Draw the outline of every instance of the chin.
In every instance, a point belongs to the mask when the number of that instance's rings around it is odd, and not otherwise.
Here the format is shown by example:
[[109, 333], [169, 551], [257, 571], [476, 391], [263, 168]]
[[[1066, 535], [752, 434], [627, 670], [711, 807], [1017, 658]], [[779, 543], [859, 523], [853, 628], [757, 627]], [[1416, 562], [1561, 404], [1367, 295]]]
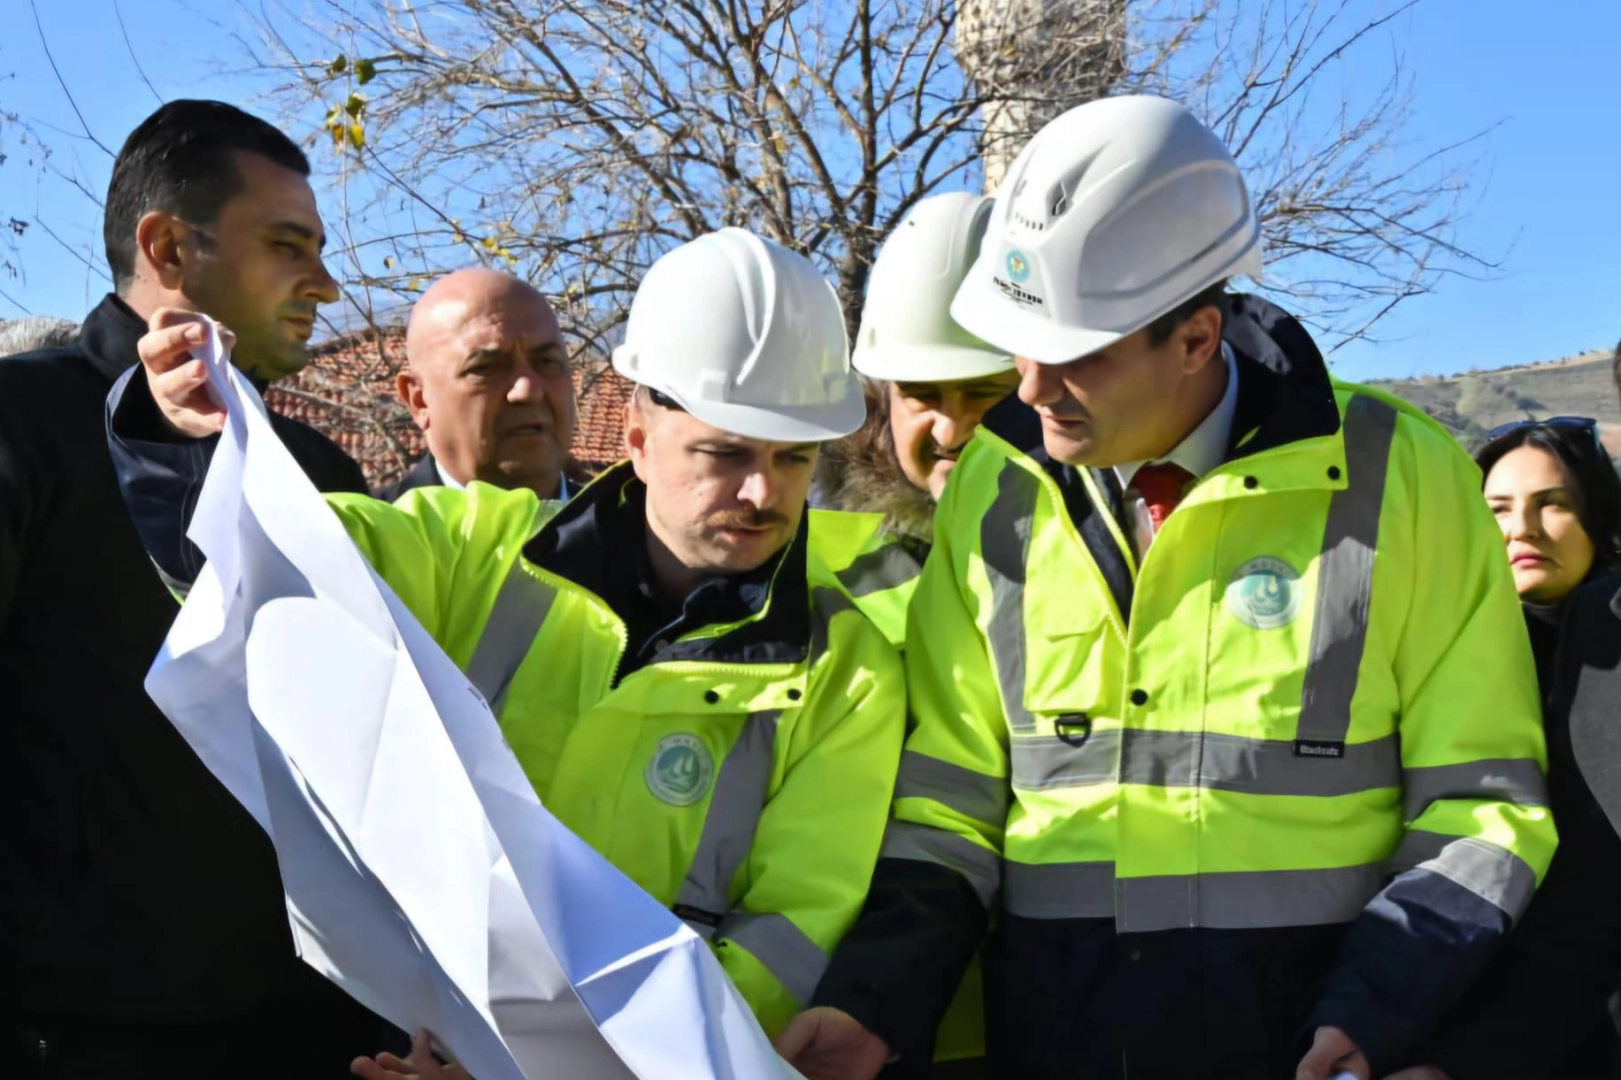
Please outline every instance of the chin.
[[1095, 447], [1091, 441], [1076, 441], [1064, 438], [1049, 431], [1043, 433], [1043, 442], [1049, 456], [1056, 461], [1068, 465], [1093, 467], [1099, 464], [1095, 459]]

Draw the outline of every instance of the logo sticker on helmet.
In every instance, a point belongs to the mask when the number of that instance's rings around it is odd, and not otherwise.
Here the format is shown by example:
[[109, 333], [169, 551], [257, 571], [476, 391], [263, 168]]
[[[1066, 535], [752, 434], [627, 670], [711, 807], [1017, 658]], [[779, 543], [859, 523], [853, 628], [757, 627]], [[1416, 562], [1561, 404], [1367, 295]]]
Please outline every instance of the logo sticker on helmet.
[[697, 736], [687, 733], [679, 733], [664, 737], [658, 744], [645, 769], [645, 781], [651, 793], [660, 800], [674, 806], [690, 806], [700, 801], [708, 793], [714, 772], [713, 759], [708, 749]]
[[1017, 284], [1022, 284], [1028, 279], [1030, 272], [1030, 266], [1025, 256], [1019, 250], [1011, 250], [1007, 253], [1006, 262], [1007, 271], [1011, 280]]
[[1225, 591], [1225, 602], [1231, 613], [1243, 623], [1257, 630], [1278, 629], [1291, 623], [1298, 617], [1302, 601], [1302, 590], [1299, 584], [1299, 574], [1287, 563], [1272, 557], [1258, 557], [1247, 562], [1236, 571]]
[[1006, 298], [1025, 307], [1045, 308], [1044, 298], [1022, 285], [1031, 277], [1031, 266], [1026, 256], [1018, 249], [1009, 249], [1004, 258], [1004, 265], [1008, 279], [992, 274], [992, 281]]

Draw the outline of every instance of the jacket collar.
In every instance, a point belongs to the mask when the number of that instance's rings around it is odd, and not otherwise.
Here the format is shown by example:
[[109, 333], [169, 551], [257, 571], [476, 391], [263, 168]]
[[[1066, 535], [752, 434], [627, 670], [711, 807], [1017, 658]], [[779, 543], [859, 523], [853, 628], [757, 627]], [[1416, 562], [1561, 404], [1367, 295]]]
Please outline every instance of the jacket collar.
[[[1253, 296], [1236, 294], [1226, 297], [1222, 338], [1234, 351], [1238, 381], [1238, 397], [1224, 463], [1306, 439], [1337, 434], [1341, 421], [1327, 366], [1314, 342], [1298, 321], [1277, 306]], [[982, 426], [1026, 454], [1044, 462], [1040, 421], [1035, 411], [1012, 395], [986, 413]]]
[[79, 345], [97, 371], [111, 383], [138, 361], [137, 343], [147, 330], [147, 324], [116, 294], [109, 293], [85, 318], [80, 329]]
[[[706, 627], [730, 627], [717, 635], [674, 642], [648, 659], [653, 662], [680, 660], [722, 663], [799, 663], [808, 658], [812, 639], [806, 557], [809, 515], [805, 513], [797, 533], [781, 554], [753, 572], [712, 577], [686, 597], [679, 613], [683, 633]], [[652, 568], [646, 556], [645, 488], [626, 461], [606, 471], [577, 495], [527, 544], [524, 555], [537, 565], [597, 595], [628, 627], [640, 621], [634, 616], [650, 600]]]

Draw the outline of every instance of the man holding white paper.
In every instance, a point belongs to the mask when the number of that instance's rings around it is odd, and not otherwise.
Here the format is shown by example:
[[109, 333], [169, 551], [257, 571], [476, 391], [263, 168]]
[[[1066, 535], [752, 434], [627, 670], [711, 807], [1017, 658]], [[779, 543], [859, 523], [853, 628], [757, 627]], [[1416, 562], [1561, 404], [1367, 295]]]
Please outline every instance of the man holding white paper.
[[[368, 560], [488, 700], [530, 782], [559, 819], [707, 939], [767, 1032], [774, 1034], [811, 997], [832, 949], [861, 908], [884, 831], [903, 730], [904, 684], [897, 656], [815, 556], [804, 507], [820, 443], [852, 431], [864, 417], [836, 295], [806, 259], [736, 228], [679, 247], [653, 266], [639, 291], [614, 366], [640, 385], [626, 421], [631, 456], [559, 510], [525, 490], [505, 492], [483, 484], [412, 491], [395, 506], [352, 496], [327, 500]], [[129, 437], [131, 419], [157, 407], [179, 441], [219, 430], [223, 413], [207, 394], [207, 368], [189, 357], [181, 326], [158, 319], [140, 347], [145, 372], [124, 379], [109, 398], [110, 438], [122, 479], [136, 476], [152, 444]], [[124, 483], [148, 549], [165, 572], [184, 581], [197, 575], [196, 552], [183, 540], [189, 503], [177, 492]]]

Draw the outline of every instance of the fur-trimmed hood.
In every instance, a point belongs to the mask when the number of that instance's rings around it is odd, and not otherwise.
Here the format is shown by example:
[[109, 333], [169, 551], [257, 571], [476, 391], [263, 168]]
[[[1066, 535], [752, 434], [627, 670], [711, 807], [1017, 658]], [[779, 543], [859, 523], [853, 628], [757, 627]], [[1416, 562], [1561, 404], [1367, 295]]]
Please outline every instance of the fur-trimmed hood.
[[894, 451], [882, 386], [868, 388], [868, 419], [861, 430], [828, 446], [823, 453], [823, 482], [833, 508], [851, 512], [884, 513], [885, 530], [925, 544], [932, 543], [935, 505], [929, 493], [913, 486], [905, 477]]

